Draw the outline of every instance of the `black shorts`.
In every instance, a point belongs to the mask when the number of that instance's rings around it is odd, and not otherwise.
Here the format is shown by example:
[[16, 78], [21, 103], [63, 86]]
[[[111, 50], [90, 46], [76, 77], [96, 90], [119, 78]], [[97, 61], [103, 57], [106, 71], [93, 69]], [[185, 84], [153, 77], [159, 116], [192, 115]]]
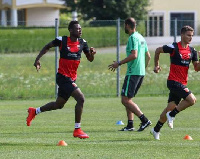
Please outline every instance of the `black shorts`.
[[170, 91], [168, 101], [168, 103], [174, 101], [177, 106], [183, 97], [184, 100], [190, 93], [191, 95], [191, 91], [184, 85], [178, 82], [170, 80], [167, 81], [167, 86]]
[[124, 83], [122, 89], [121, 96], [125, 96], [129, 98], [130, 98], [134, 97], [137, 93], [143, 81], [144, 76], [138, 75], [126, 75], [124, 81]]
[[56, 78], [56, 82], [59, 87], [58, 88], [58, 96], [64, 98], [66, 100], [68, 100], [72, 93], [72, 92], [78, 88], [76, 84], [75, 85], [75, 81], [72, 81], [71, 78], [65, 76], [61, 74], [57, 73]]

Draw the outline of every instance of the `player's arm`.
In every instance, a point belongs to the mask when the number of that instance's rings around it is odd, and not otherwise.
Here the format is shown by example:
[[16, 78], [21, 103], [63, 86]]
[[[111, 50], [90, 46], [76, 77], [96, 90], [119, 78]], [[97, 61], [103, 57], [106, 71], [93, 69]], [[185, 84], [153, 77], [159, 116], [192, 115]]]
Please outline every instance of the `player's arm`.
[[163, 51], [163, 47], [158, 47], [155, 52], [154, 61], [154, 72], [157, 73], [161, 70], [161, 67], [159, 65], [159, 61], [160, 53], [161, 53], [165, 52]]
[[145, 54], [145, 68], [149, 65], [151, 57], [149, 52], [147, 51]]
[[51, 42], [50, 42], [44, 46], [38, 55], [35, 60], [34, 65], [35, 66], [37, 71], [41, 68], [40, 59], [44, 54], [48, 52], [50, 48], [55, 47], [54, 43], [53, 42], [52, 40]]
[[88, 61], [92, 62], [94, 60], [94, 56], [96, 53], [96, 52], [95, 48], [91, 47], [90, 46], [89, 52], [84, 52]]
[[115, 69], [119, 67], [121, 65], [133, 60], [137, 58], [138, 53], [137, 50], [131, 50], [131, 54], [127, 57], [124, 59], [120, 61], [113, 61], [113, 64], [111, 64], [107, 67], [110, 69], [112, 70], [110, 71], [115, 71]]

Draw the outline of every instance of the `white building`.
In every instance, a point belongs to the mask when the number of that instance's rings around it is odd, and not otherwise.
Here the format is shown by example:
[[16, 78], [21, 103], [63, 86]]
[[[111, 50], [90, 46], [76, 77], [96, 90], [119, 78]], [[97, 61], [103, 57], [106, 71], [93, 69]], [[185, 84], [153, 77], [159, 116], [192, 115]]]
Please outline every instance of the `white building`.
[[55, 24], [55, 18], [59, 18], [59, 13], [61, 8], [66, 8], [64, 5], [65, 1], [59, 0], [0, 0], [0, 11], [1, 9], [0, 16], [0, 25], [3, 26], [13, 26], [15, 27], [19, 25], [30, 26], [54, 26]]

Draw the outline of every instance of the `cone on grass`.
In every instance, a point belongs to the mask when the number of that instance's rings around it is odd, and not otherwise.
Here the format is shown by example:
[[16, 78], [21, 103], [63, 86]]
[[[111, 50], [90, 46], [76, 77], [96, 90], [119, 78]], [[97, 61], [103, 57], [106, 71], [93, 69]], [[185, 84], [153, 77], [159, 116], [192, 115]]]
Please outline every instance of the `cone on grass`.
[[184, 137], [184, 140], [193, 140], [191, 136], [187, 135]]
[[57, 146], [67, 146], [67, 143], [63, 140], [62, 140], [58, 142]]
[[117, 121], [116, 125], [124, 125], [124, 123], [120, 120], [121, 121]]

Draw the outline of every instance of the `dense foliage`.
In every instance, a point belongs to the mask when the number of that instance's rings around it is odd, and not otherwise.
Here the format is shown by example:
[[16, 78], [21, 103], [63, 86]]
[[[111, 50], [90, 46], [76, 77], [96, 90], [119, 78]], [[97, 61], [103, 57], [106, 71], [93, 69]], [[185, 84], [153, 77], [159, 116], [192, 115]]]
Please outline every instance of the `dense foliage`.
[[144, 19], [147, 14], [147, 8], [146, 8], [149, 4], [149, 0], [64, 0], [66, 1], [66, 5], [70, 8], [70, 12], [76, 10], [79, 14], [81, 19], [87, 20], [91, 19], [102, 20], [114, 20], [118, 18], [125, 19], [128, 17], [132, 16], [136, 19], [144, 20]]

